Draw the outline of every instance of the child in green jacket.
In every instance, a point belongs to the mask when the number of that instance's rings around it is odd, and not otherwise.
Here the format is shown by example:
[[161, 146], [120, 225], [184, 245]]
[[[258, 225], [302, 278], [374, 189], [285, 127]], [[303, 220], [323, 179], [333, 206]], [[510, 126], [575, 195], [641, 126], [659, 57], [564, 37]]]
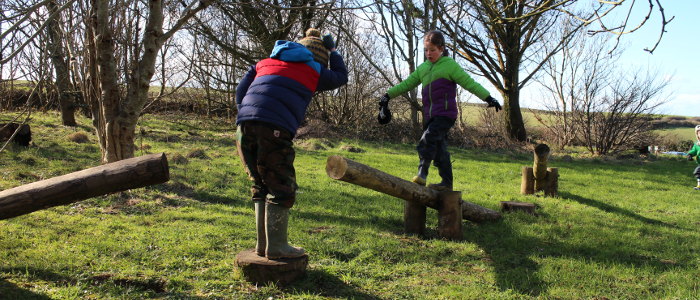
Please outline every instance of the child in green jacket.
[[422, 85], [422, 96], [424, 127], [424, 131], [417, 147], [420, 161], [417, 174], [411, 181], [420, 185], [425, 185], [431, 161], [437, 168], [442, 180], [439, 184], [432, 184], [428, 186], [437, 190], [451, 190], [453, 186], [453, 179], [450, 153], [447, 150], [446, 136], [458, 116], [458, 111], [456, 98], [458, 85], [465, 89], [498, 111], [502, 108], [486, 89], [469, 76], [457, 62], [448, 55], [443, 34], [439, 31], [434, 30], [427, 33], [424, 38], [424, 45], [426, 60], [402, 82], [388, 90], [380, 100], [380, 107], [379, 122], [383, 124], [388, 122], [391, 118], [388, 112], [388, 103], [391, 99]]
[[696, 138], [698, 141], [693, 145], [691, 149], [688, 153], [688, 159], [690, 160], [694, 160], [697, 162], [698, 166], [694, 169], [694, 174], [697, 180], [697, 186], [693, 189], [698, 190], [700, 190], [700, 125], [695, 126], [695, 132]]

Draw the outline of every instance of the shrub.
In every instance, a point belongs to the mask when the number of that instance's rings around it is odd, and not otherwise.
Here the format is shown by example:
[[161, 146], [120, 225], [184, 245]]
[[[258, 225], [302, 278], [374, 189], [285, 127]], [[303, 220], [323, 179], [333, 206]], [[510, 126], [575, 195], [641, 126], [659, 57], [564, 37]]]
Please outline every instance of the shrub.
[[68, 140], [77, 143], [85, 143], [89, 142], [89, 139], [87, 133], [80, 131], [81, 132], [76, 132], [69, 135], [67, 137]]

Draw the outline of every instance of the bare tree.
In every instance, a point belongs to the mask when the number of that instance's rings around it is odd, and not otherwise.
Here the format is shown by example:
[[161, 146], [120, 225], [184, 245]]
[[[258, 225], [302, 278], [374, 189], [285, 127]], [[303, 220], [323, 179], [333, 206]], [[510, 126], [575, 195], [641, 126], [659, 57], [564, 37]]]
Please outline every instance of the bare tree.
[[668, 83], [667, 79], [661, 78], [657, 73], [639, 69], [628, 73], [623, 72], [620, 66], [616, 64], [622, 53], [620, 49], [608, 53], [605, 49], [610, 49], [610, 39], [590, 37], [579, 35], [572, 45], [548, 61], [544, 69], [547, 76], [542, 80], [542, 84], [548, 91], [551, 96], [547, 106], [551, 113], [547, 115], [537, 114], [538, 120], [547, 127], [561, 148], [575, 142], [584, 145], [592, 154], [603, 155], [637, 147], [645, 139], [652, 128], [648, 118], [665, 100], [663, 92]]
[[[646, 23], [646, 18], [636, 24], [628, 23], [629, 17], [620, 24], [611, 26], [605, 24], [605, 16], [622, 5], [626, 1], [599, 1], [590, 7], [580, 5], [574, 0], [521, 0], [503, 1], [467, 0], [465, 1], [442, 1], [439, 17], [443, 28], [453, 38], [460, 55], [464, 58], [497, 88], [503, 97], [506, 125], [511, 137], [523, 142], [527, 137], [520, 106], [520, 91], [533, 77], [550, 57], [567, 46], [574, 33], [595, 22], [601, 24], [601, 29], [590, 32], [611, 32], [617, 34], [630, 33]], [[569, 18], [574, 25], [557, 40], [544, 39], [554, 30], [561, 30], [556, 24], [563, 18]], [[648, 0], [650, 6], [649, 15], [654, 11], [654, 2], [662, 17], [662, 33], [667, 23], [659, 0]], [[555, 45], [542, 52], [544, 43]], [[628, 1], [630, 7], [635, 6], [635, 0]], [[632, 26], [634, 30], [624, 30]], [[631, 8], [627, 15], [631, 15]]]
[[[421, 2], [415, 1], [387, 2], [377, 1], [355, 14], [355, 18], [359, 18], [366, 27], [358, 33], [378, 37], [380, 48], [386, 50], [385, 54], [364, 50], [367, 46], [359, 43], [360, 39], [351, 38], [350, 40], [362, 56], [369, 61], [373, 68], [381, 77], [387, 85], [386, 88], [399, 83], [417, 68], [424, 58], [418, 51], [422, 42], [421, 37], [434, 23], [429, 15], [433, 1], [425, 1]], [[414, 136], [418, 138], [422, 130], [422, 122], [420, 116], [422, 105], [419, 100], [417, 90], [412, 90], [401, 97], [410, 106], [410, 115]], [[357, 36], [357, 32], [351, 32], [342, 26], [338, 27], [348, 36]], [[336, 18], [335, 22], [340, 23]]]
[[[592, 93], [585, 96], [573, 114], [576, 127], [581, 128], [581, 140], [591, 153], [601, 155], [618, 152], [639, 146], [648, 135], [652, 128], [647, 116], [655, 112], [658, 107], [666, 101], [663, 92], [668, 83], [667, 79], [660, 78], [659, 74], [642, 70], [637, 70], [628, 75], [618, 71], [611, 80], [603, 83], [593, 83], [606, 86], [597, 93], [595, 89], [590, 89]], [[596, 77], [594, 81], [601, 80]]]
[[[377, 111], [376, 94], [386, 89], [386, 85], [376, 73], [370, 63], [361, 53], [365, 53], [372, 57], [379, 57], [380, 47], [371, 47], [377, 43], [376, 36], [364, 35], [349, 36], [345, 34], [338, 34], [335, 39], [343, 56], [346, 67], [350, 70], [348, 84], [338, 89], [317, 94], [309, 108], [309, 115], [322, 120], [348, 133], [355, 133], [355, 137], [362, 134], [362, 130], [376, 124], [376, 115]], [[336, 11], [334, 15], [334, 24], [348, 32], [357, 32], [360, 21], [346, 11]]]
[[[161, 0], [148, 1], [147, 6], [138, 1], [111, 4], [106, 0], [92, 0], [87, 29], [88, 81], [87, 89], [89, 93], [85, 98], [90, 104], [93, 116], [93, 124], [96, 129], [104, 162], [111, 162], [133, 157], [135, 149], [134, 138], [137, 122], [148, 99], [149, 87], [155, 71], [156, 60], [163, 44], [169, 39], [191, 18], [198, 12], [209, 6], [210, 1], [195, 1], [189, 4], [181, 11], [176, 11], [173, 5], [168, 13], [173, 22], [168, 30], [163, 29], [165, 5]], [[126, 37], [123, 41], [116, 38], [115, 33], [119, 25], [126, 26], [132, 23], [135, 19], [119, 18], [120, 14], [125, 14], [125, 7], [129, 4], [133, 5], [131, 12], [136, 20], [140, 20], [142, 11], [146, 11], [144, 28], [136, 27], [131, 32], [127, 31]], [[127, 57], [123, 62], [129, 67], [123, 69], [124, 75], [119, 75], [118, 52]], [[125, 91], [121, 89], [120, 78], [124, 78]]]
[[64, 36], [64, 31], [61, 26], [61, 15], [58, 13], [59, 7], [56, 1], [49, 1], [46, 5], [49, 13], [57, 16], [47, 22], [48, 41], [47, 46], [54, 67], [55, 75], [55, 82], [62, 119], [63, 125], [70, 126], [76, 126], [75, 113], [76, 94], [75, 89], [70, 79], [69, 57], [67, 55], [64, 44], [67, 40]]

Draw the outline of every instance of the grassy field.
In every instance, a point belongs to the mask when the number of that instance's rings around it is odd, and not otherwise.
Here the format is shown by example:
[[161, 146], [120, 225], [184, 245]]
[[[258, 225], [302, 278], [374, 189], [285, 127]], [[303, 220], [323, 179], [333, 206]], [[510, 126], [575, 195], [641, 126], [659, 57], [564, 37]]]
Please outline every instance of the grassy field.
[[681, 128], [664, 129], [656, 131], [661, 135], [674, 136], [675, 136], [682, 140], [686, 140], [697, 141], [697, 137], [695, 135], [695, 131], [693, 127], [683, 127]]
[[[532, 164], [531, 155], [513, 152], [488, 152], [451, 148], [457, 190], [463, 191], [463, 199], [496, 210], [500, 201], [524, 201], [538, 204], [538, 216], [516, 213], [505, 214], [500, 222], [481, 224], [464, 221], [464, 241], [455, 242], [437, 239], [435, 211], [429, 210], [427, 237], [421, 238], [402, 234], [402, 200], [327, 178], [324, 168], [327, 156], [339, 154], [403, 178], [413, 177], [417, 161], [413, 145], [317, 140], [301, 141], [297, 148], [298, 200], [290, 215], [290, 243], [304, 247], [311, 257], [307, 277], [289, 286], [255, 286], [244, 281], [235, 265], [235, 254], [254, 246], [255, 238], [252, 202], [248, 201], [248, 182], [235, 151], [232, 123], [184, 116], [145, 116], [140, 123], [137, 154], [167, 152], [172, 179], [167, 183], [39, 211], [0, 222], [0, 299], [475, 299], [700, 299], [700, 205], [700, 192], [694, 190], [693, 163], [675, 157], [621, 160], [595, 159], [565, 160], [555, 153], [549, 164], [560, 169], [559, 199], [520, 195], [520, 167]], [[77, 128], [61, 127], [57, 113], [37, 114], [31, 124], [36, 145], [27, 149], [13, 146], [0, 154], [1, 190], [97, 165], [101, 154], [85, 118]], [[91, 142], [75, 143], [67, 138], [76, 132], [86, 132]], [[347, 144], [365, 151], [357, 153], [345, 151]], [[438, 181], [434, 168], [428, 182]]]

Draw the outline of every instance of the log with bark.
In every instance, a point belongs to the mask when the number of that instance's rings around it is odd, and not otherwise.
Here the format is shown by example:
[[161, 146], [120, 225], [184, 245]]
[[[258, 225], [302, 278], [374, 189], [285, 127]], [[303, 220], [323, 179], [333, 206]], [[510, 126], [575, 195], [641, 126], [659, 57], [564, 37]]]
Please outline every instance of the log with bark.
[[167, 159], [164, 153], [159, 153], [119, 161], [28, 184], [5, 190], [0, 192], [0, 220], [14, 217], [55, 206], [68, 204], [93, 197], [136, 188], [162, 183], [169, 180], [169, 171]]
[[[415, 203], [421, 204], [438, 210], [439, 191], [434, 190], [397, 177], [341, 156], [330, 156], [327, 161], [326, 169], [328, 176], [334, 179], [344, 181], [380, 192]], [[460, 200], [460, 204], [462, 211], [462, 218], [468, 220], [475, 222], [480, 222], [497, 220], [501, 218], [501, 214], [496, 211], [479, 206], [475, 204]]]

